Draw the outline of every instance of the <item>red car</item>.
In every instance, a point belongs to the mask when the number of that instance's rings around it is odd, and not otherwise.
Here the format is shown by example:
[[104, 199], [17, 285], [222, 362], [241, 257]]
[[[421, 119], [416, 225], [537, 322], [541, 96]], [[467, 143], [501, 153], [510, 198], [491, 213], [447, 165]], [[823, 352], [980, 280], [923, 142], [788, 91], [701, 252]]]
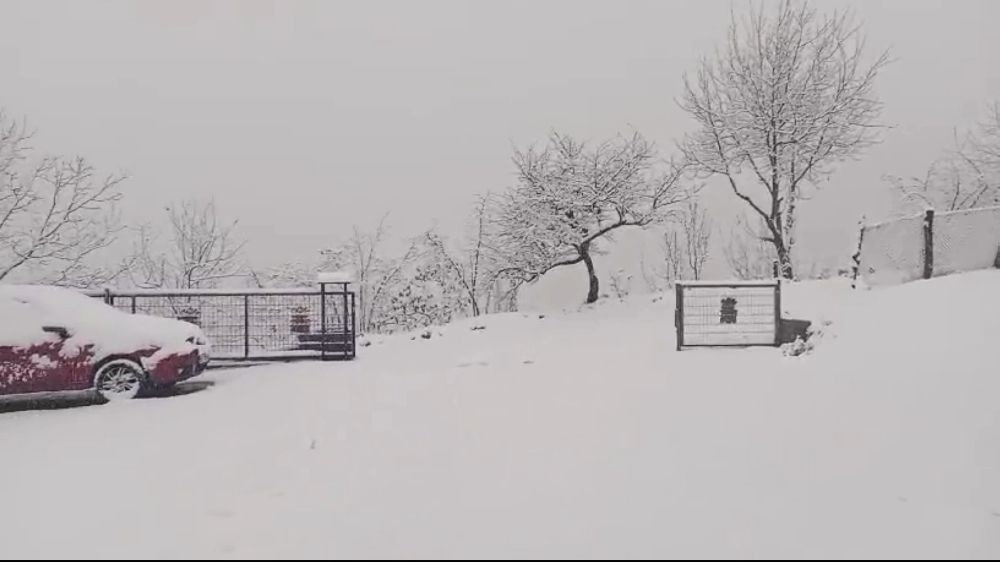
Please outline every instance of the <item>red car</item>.
[[130, 399], [149, 389], [171, 385], [201, 373], [210, 360], [210, 345], [199, 327], [179, 320], [123, 313], [97, 300], [68, 289], [38, 286], [0, 285], [0, 395], [24, 394], [95, 389], [103, 400]]

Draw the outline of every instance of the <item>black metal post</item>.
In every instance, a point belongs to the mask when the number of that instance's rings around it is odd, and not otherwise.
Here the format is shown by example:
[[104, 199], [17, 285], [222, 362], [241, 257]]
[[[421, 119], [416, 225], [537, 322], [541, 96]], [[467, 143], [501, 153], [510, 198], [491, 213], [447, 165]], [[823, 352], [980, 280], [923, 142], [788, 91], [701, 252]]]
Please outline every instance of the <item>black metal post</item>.
[[349, 320], [348, 313], [349, 315], [348, 306], [348, 283], [342, 283], [343, 297], [343, 317], [342, 330], [344, 339], [343, 344], [343, 350], [342, 355], [346, 358], [348, 355], [348, 345], [351, 345], [350, 351], [353, 352], [353, 341], [349, 342], [348, 339], [348, 324]]
[[356, 357], [357, 322], [356, 299], [355, 293], [351, 292], [350, 296], [351, 316], [351, 354], [352, 358]]
[[244, 358], [249, 360], [250, 350], [250, 340], [249, 336], [250, 328], [250, 308], [249, 303], [250, 295], [244, 295]]
[[775, 346], [780, 346], [781, 342], [781, 283], [779, 279], [775, 287], [774, 298], [775, 331]]
[[321, 360], [326, 360], [327, 342], [327, 336], [326, 289], [326, 283], [320, 283], [320, 295], [321, 303], [320, 307], [321, 315], [321, 342], [320, 346], [321, 350]]
[[676, 294], [675, 303], [676, 343], [676, 348], [678, 352], [682, 349], [684, 337], [684, 325], [683, 302], [683, 289], [682, 285], [678, 283], [675, 287]]
[[926, 209], [923, 226], [924, 240], [924, 260], [923, 279], [930, 279], [933, 275], [934, 262], [933, 261], [933, 225], [935, 213], [933, 209]]
[[131, 298], [131, 312], [132, 314], [136, 314], [137, 310], [137, 298], [134, 294]]

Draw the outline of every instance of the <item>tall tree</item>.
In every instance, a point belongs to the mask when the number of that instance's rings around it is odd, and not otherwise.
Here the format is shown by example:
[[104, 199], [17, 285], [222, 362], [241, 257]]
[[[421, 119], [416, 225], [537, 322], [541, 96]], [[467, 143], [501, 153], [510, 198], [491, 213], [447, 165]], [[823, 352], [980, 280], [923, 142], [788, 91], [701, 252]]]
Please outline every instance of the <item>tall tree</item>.
[[724, 48], [714, 56], [703, 59], [695, 76], [685, 76], [685, 91], [680, 105], [697, 121], [698, 130], [687, 136], [681, 147], [688, 162], [703, 174], [723, 176], [734, 194], [759, 216], [767, 229], [767, 241], [774, 246], [785, 279], [793, 276], [792, 258], [798, 205], [808, 185], [816, 187], [832, 173], [835, 164], [856, 157], [879, 139], [881, 128], [877, 123], [882, 106], [873, 89], [877, 76], [889, 61], [887, 52], [866, 63], [864, 33], [848, 11], [821, 15], [807, 2], [784, 0], [772, 15], [762, 8], [741, 22], [734, 14]]

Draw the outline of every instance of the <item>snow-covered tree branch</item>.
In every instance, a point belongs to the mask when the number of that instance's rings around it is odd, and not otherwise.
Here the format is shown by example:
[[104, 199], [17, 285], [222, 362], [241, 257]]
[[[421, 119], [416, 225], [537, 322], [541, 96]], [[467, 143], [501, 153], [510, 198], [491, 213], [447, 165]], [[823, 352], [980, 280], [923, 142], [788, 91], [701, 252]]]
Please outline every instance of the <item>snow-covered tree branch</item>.
[[923, 177], [904, 178], [893, 176], [886, 178], [895, 188], [901, 199], [901, 210], [919, 210], [928, 207], [943, 211], [961, 210], [1000, 204], [1000, 103], [995, 103], [988, 108], [987, 117], [979, 123], [975, 130], [963, 136], [956, 135], [953, 149], [931, 164]]
[[793, 277], [792, 259], [798, 203], [806, 196], [805, 187], [816, 187], [832, 173], [835, 164], [856, 157], [878, 140], [881, 129], [877, 122], [882, 106], [874, 91], [875, 78], [890, 60], [885, 52], [870, 61], [865, 58], [866, 37], [848, 11], [821, 15], [807, 2], [784, 0], [775, 13], [767, 15], [762, 8], [743, 22], [733, 16], [726, 44], [715, 56], [703, 60], [695, 76], [686, 76], [682, 107], [696, 120], [699, 130], [687, 136], [681, 147], [688, 163], [703, 174], [724, 177], [735, 196], [763, 221], [786, 278]]
[[757, 222], [758, 227], [751, 227], [744, 218], [739, 217], [729, 233], [728, 239], [722, 249], [724, 257], [733, 275], [737, 278], [743, 280], [753, 280], [771, 278], [776, 257], [773, 244], [768, 241], [769, 231], [758, 219], [751, 219]]
[[409, 241], [401, 254], [393, 256], [387, 248], [389, 231], [388, 215], [384, 215], [372, 232], [366, 232], [357, 226], [353, 227], [351, 236], [341, 243], [320, 251], [321, 259], [317, 270], [351, 272], [357, 294], [357, 313], [359, 330], [364, 333], [384, 331], [392, 321], [388, 310], [393, 296], [399, 295], [403, 288], [407, 276], [419, 256], [418, 241]]
[[648, 286], [654, 291], [672, 287], [675, 281], [682, 279], [701, 280], [709, 255], [712, 224], [707, 212], [700, 204], [693, 196], [677, 214], [661, 235], [658, 245], [659, 258], [650, 271], [643, 262], [643, 275]]
[[682, 216], [682, 223], [685, 245], [685, 254], [689, 270], [694, 280], [701, 280], [705, 264], [708, 260], [711, 235], [711, 222], [705, 209], [701, 207], [696, 199], [692, 199], [687, 205]]
[[0, 109], [0, 281], [18, 272], [31, 281], [81, 286], [107, 281], [116, 271], [108, 269], [95, 269], [90, 266], [95, 254], [113, 243], [120, 228], [114, 205], [121, 199], [120, 185], [126, 177], [120, 174], [99, 177], [94, 167], [83, 157], [67, 158], [53, 156], [33, 157], [34, 150], [30, 143], [32, 134], [24, 122], [11, 119]]
[[461, 294], [467, 315], [472, 317], [492, 312], [509, 310], [511, 303], [516, 301], [516, 295], [519, 285], [518, 280], [504, 271], [504, 263], [493, 249], [496, 245], [496, 236], [491, 218], [488, 195], [476, 199], [464, 239], [454, 248], [449, 246], [446, 239], [433, 229], [424, 234], [431, 259], [438, 262]]
[[160, 249], [148, 226], [140, 227], [136, 252], [136, 263], [132, 273], [132, 280], [138, 287], [149, 288], [200, 289], [216, 287], [220, 282], [241, 275], [243, 271], [242, 252], [245, 243], [237, 237], [235, 230], [238, 222], [220, 223], [214, 200], [204, 204], [191, 199], [167, 208], [170, 236], [164, 249]]
[[531, 282], [555, 268], [583, 263], [587, 269], [589, 287], [586, 303], [596, 302], [599, 295], [599, 284], [593, 260], [601, 242], [612, 240], [615, 230], [626, 227], [646, 227], [664, 219], [673, 208], [690, 195], [680, 187], [682, 168], [671, 163], [660, 167], [655, 146], [638, 133], [628, 137], [622, 136], [591, 146], [565, 135], [553, 132], [546, 147], [515, 151], [514, 160], [518, 173], [517, 185], [494, 197], [492, 203], [496, 232], [495, 249], [507, 265], [504, 271], [525, 282]]

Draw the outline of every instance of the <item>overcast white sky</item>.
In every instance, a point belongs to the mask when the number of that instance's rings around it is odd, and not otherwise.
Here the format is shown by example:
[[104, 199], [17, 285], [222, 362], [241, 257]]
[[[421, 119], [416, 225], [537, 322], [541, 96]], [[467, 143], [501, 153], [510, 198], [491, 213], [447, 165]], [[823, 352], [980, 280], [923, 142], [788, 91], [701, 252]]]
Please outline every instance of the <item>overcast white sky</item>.
[[[691, 124], [673, 101], [680, 95], [682, 75], [723, 39], [731, 7], [746, 9], [746, 2], [511, 2], [401, 2], [184, 1], [138, 2], [0, 1], [0, 103], [10, 114], [27, 116], [39, 133], [35, 145], [50, 151], [84, 154], [105, 170], [129, 170], [127, 210], [135, 217], [153, 218], [171, 199], [214, 196], [224, 215], [238, 219], [258, 263], [310, 257], [316, 249], [337, 239], [354, 223], [370, 224], [389, 210], [398, 234], [410, 234], [435, 220], [458, 225], [474, 194], [511, 183], [510, 146], [541, 140], [553, 126], [582, 137], [602, 137], [634, 126], [668, 150]], [[854, 11], [865, 21], [872, 48], [890, 47], [898, 61], [886, 70], [877, 87], [886, 104], [885, 121], [896, 126], [863, 160], [843, 166], [822, 193], [802, 207], [800, 248], [828, 261], [844, 261], [860, 212], [878, 219], [889, 210], [883, 174], [919, 174], [950, 142], [953, 128], [971, 126], [987, 100], [1000, 98], [1000, 1], [855, 1]], [[843, 6], [845, 2], [817, 2], [821, 8]]]

